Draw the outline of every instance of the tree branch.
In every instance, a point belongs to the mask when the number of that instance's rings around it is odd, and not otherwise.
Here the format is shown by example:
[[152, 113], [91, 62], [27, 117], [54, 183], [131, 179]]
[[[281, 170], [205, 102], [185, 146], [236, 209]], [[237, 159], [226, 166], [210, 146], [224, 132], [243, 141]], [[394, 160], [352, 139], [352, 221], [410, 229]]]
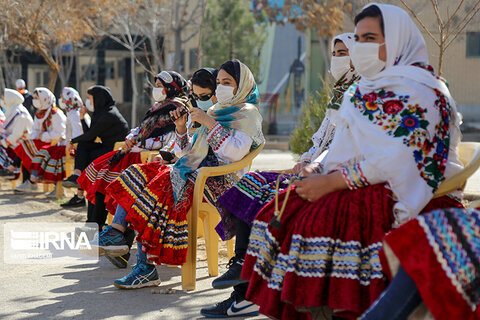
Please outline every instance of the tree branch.
[[404, 0], [400, 0], [402, 3], [419, 24], [435, 43], [439, 48], [440, 46], [440, 44], [437, 40], [427, 28], [424, 24], [418, 17], [412, 9], [406, 4]]
[[452, 39], [449, 41], [448, 42], [445, 47], [445, 50], [449, 47], [458, 36], [459, 34], [463, 32], [463, 31], [473, 18], [480, 10], [480, 7], [476, 8], [477, 9], [473, 12], [474, 9], [480, 4], [480, 0], [479, 0], [469, 13], [469, 15], [472, 11], [473, 13], [468, 20], [469, 21], [466, 21], [459, 31], [454, 34]]

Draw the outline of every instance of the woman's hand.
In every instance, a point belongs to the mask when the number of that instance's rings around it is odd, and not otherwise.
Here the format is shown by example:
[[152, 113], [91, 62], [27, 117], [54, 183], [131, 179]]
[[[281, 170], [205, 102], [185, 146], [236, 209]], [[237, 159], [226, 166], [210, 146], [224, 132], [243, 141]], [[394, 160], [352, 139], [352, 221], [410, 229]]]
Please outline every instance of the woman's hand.
[[326, 175], [315, 174], [310, 172], [307, 170], [303, 170], [304, 179], [295, 181], [296, 188], [295, 191], [301, 198], [310, 202], [314, 202], [324, 196], [332, 192], [346, 189], [348, 188], [345, 182], [341, 173], [337, 171]]
[[73, 154], [74, 153], [76, 149], [74, 144], [73, 144], [69, 141], [66, 146], [66, 150], [71, 154]]
[[85, 116], [85, 114], [89, 113], [88, 112], [88, 109], [86, 107], [82, 107], [82, 109], [81, 107], [79, 111], [80, 115], [80, 119], [83, 120]]
[[178, 107], [177, 109], [170, 112], [170, 116], [175, 119], [174, 124], [175, 124], [177, 133], [182, 135], [186, 133], [187, 131], [186, 125], [188, 113], [181, 116], [181, 111], [185, 109]]
[[295, 165], [292, 169], [293, 174], [297, 175], [301, 173], [303, 168], [307, 166], [310, 163], [304, 162], [299, 162], [295, 164]]
[[124, 145], [122, 146], [121, 151], [122, 153], [126, 153], [128, 152], [137, 144], [137, 140], [134, 138], [126, 140]]
[[197, 122], [203, 125], [209, 129], [207, 130], [210, 130], [214, 127], [216, 122], [215, 119], [202, 110], [198, 108], [194, 108], [190, 111], [191, 121], [193, 122]]
[[158, 161], [162, 163], [160, 164], [166, 165], [175, 163], [178, 159], [179, 158], [175, 156], [175, 158], [169, 161], [163, 159], [161, 155], [160, 154], [156, 156], [155, 156], [153, 160], [154, 161]]

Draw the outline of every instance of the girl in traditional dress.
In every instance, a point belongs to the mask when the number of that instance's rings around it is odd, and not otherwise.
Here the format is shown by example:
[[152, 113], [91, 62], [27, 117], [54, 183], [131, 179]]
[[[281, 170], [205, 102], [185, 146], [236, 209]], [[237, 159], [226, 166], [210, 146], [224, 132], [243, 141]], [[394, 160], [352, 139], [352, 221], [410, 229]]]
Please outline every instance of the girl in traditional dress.
[[275, 204], [273, 200], [261, 210], [254, 221], [242, 274], [249, 284], [246, 298], [260, 306], [260, 312], [278, 319], [309, 318], [305, 311], [328, 307], [338, 316], [352, 319], [358, 317], [376, 299], [386, 286], [379, 259], [383, 236], [393, 227], [434, 208], [462, 207], [457, 198], [448, 196], [432, 199], [441, 182], [463, 169], [456, 152], [460, 137], [455, 104], [445, 84], [427, 64], [427, 51], [421, 33], [405, 11], [395, 6], [375, 4], [366, 6], [356, 18], [355, 45], [350, 52], [352, 62], [361, 79], [347, 90], [337, 118], [337, 128], [328, 153], [323, 163], [323, 173], [319, 174], [304, 170], [305, 179], [296, 181], [288, 198], [286, 190], [279, 195], [280, 206], [286, 200], [286, 209], [279, 218], [280, 224], [269, 225], [275, 214]]
[[0, 138], [0, 176], [12, 179], [16, 177], [14, 172], [15, 168], [14, 163], [16, 156], [14, 150], [20, 142], [28, 139], [30, 135], [33, 124], [33, 120], [28, 111], [23, 105], [24, 97], [18, 92], [11, 89], [5, 89], [1, 101], [2, 106], [5, 110], [6, 114], [6, 119], [1, 129]]
[[[180, 108], [188, 109], [187, 83], [179, 73], [171, 71], [163, 71], [155, 77], [155, 87], [152, 94], [156, 102], [147, 112], [142, 122], [127, 135], [125, 144], [120, 151], [112, 151], [96, 159], [85, 169], [77, 180], [81, 188], [87, 191], [87, 200], [95, 206], [87, 220], [89, 222], [96, 222], [101, 229], [105, 223], [108, 211], [115, 213], [116, 205], [112, 197], [106, 196], [105, 188], [132, 164], [141, 163], [140, 152], [148, 150], [172, 149], [175, 136], [175, 126], [170, 117], [170, 111]], [[163, 79], [173, 79], [169, 83]]]
[[[66, 145], [68, 141], [84, 133], [83, 130], [81, 116], [81, 109], [84, 108], [83, 102], [78, 92], [74, 89], [70, 87], [64, 87], [59, 101], [59, 105], [61, 109], [65, 110], [67, 119], [66, 126], [66, 139], [62, 140], [55, 146], [47, 146], [41, 149], [32, 162], [32, 171], [31, 180], [35, 182], [53, 183], [65, 179], [65, 165]], [[88, 113], [83, 120], [86, 127], [90, 127], [90, 119]], [[55, 189], [51, 194], [55, 197]]]
[[30, 173], [32, 170], [32, 161], [42, 148], [50, 146], [53, 141], [58, 141], [66, 139], [66, 118], [64, 114], [56, 105], [56, 99], [53, 93], [48, 88], [35, 88], [33, 95], [34, 95], [33, 104], [36, 109], [30, 140], [23, 141], [16, 147], [15, 151], [22, 163], [23, 184], [17, 187], [14, 191], [21, 193], [36, 191], [36, 183], [30, 180]]
[[[241, 308], [237, 307], [249, 302], [244, 299], [249, 284], [240, 278], [243, 263], [247, 249], [251, 226], [258, 211], [275, 196], [275, 188], [276, 180], [280, 173], [276, 172], [249, 172], [238, 183], [219, 198], [216, 204], [222, 219], [216, 229], [222, 239], [227, 240], [235, 236], [235, 256], [229, 261], [227, 272], [213, 281], [212, 286], [217, 289], [222, 289], [233, 286], [234, 291], [230, 298], [211, 307], [202, 308], [201, 314], [208, 317], [249, 315], [258, 310], [255, 306]], [[342, 102], [343, 94], [351, 84], [359, 79], [350, 62], [349, 53], [355, 42], [353, 33], [345, 33], [333, 38], [331, 45], [332, 51], [331, 72], [336, 81], [332, 90], [332, 97], [327, 107], [326, 115], [319, 129], [312, 137], [313, 146], [301, 156], [300, 161], [294, 166], [292, 175], [286, 175], [282, 181], [281, 188], [286, 188], [289, 177], [299, 174], [302, 168], [310, 164], [329, 148], [335, 129], [334, 118]], [[233, 304], [236, 308], [242, 311], [234, 312], [230, 311]]]
[[[109, 254], [121, 254], [122, 245], [121, 234], [128, 224], [138, 232], [139, 252], [136, 265], [130, 274], [114, 282], [115, 286], [122, 288], [137, 288], [159, 284], [158, 275], [155, 266], [150, 262], [180, 265], [186, 261], [187, 243], [187, 226], [186, 215], [191, 206], [196, 170], [204, 166], [216, 166], [237, 161], [264, 142], [261, 126], [262, 119], [258, 109], [258, 92], [253, 75], [241, 61], [234, 60], [226, 62], [218, 71], [216, 95], [218, 102], [206, 112], [200, 109], [190, 110], [191, 121], [202, 125], [192, 138], [187, 134], [186, 115], [181, 115], [179, 108], [171, 113], [176, 119], [176, 138], [175, 151], [179, 159], [173, 167], [162, 166], [159, 162], [132, 166], [107, 187], [107, 191], [119, 203], [112, 228], [105, 228], [99, 236], [100, 251]], [[237, 173], [208, 179], [205, 188], [205, 198], [212, 203], [244, 174], [246, 168]]]

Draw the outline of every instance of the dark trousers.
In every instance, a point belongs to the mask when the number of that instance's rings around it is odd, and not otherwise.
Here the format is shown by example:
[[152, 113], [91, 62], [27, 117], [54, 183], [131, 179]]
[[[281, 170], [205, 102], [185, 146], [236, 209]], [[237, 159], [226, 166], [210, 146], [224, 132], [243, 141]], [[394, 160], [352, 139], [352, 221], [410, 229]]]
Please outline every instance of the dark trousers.
[[422, 299], [413, 280], [405, 271], [401, 266], [397, 273], [387, 288], [377, 300], [363, 315], [360, 319], [365, 320], [387, 319], [398, 320], [406, 319], [421, 303]]
[[108, 211], [106, 210], [105, 199], [105, 195], [101, 194], [102, 193], [97, 192], [95, 198], [95, 206], [92, 202], [88, 202], [87, 215], [87, 222], [93, 222], [98, 224], [99, 228], [99, 230], [101, 230], [105, 224], [108, 215]]
[[113, 150], [113, 145], [108, 145], [100, 143], [90, 142], [79, 142], [76, 150], [74, 168], [83, 171], [92, 161], [101, 156]]
[[[249, 242], [249, 238], [251, 229], [249, 225], [244, 221], [238, 220], [236, 228], [235, 251], [235, 258], [244, 260]], [[236, 295], [242, 299], [244, 299], [248, 288], [248, 283], [242, 283], [244, 284], [237, 285], [233, 287]]]
[[24, 182], [30, 179], [30, 174], [28, 170], [23, 166], [22, 167], [21, 159], [17, 156], [16, 156], [12, 164], [14, 167], [19, 168], [21, 167], [22, 173], [22, 182]]

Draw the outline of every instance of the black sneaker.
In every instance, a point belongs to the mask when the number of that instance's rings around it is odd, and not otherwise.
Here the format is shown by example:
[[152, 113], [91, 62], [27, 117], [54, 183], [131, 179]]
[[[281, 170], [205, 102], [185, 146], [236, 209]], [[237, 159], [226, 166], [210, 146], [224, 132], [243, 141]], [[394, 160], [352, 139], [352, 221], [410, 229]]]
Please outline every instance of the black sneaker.
[[236, 292], [232, 292], [231, 296], [226, 300], [216, 304], [215, 306], [204, 308], [201, 309], [200, 314], [205, 317], [212, 318], [223, 318], [243, 316], [257, 316], [259, 313], [259, 307], [256, 305], [246, 300], [239, 297]]
[[227, 265], [228, 270], [221, 276], [215, 279], [212, 283], [212, 287], [216, 289], [223, 289], [241, 284], [248, 282], [240, 278], [243, 265], [243, 259], [239, 259], [235, 256], [230, 259]]
[[106, 257], [112, 264], [118, 268], [120, 268], [122, 269], [127, 267], [128, 266], [128, 262], [130, 255], [130, 253], [127, 253], [126, 255], [120, 256], [115, 257], [107, 256]]
[[69, 208], [86, 206], [86, 201], [84, 197], [83, 198], [77, 197], [79, 196], [75, 195], [70, 200], [60, 205], [61, 207], [65, 208]]
[[71, 175], [71, 176], [64, 180], [62, 182], [63, 187], [68, 188], [78, 188], [79, 186], [77, 180], [79, 176], [74, 174]]
[[4, 169], [0, 169], [0, 176], [1, 178], [10, 179], [14, 179], [15, 177], [15, 173], [13, 172], [8, 171], [10, 170]]

